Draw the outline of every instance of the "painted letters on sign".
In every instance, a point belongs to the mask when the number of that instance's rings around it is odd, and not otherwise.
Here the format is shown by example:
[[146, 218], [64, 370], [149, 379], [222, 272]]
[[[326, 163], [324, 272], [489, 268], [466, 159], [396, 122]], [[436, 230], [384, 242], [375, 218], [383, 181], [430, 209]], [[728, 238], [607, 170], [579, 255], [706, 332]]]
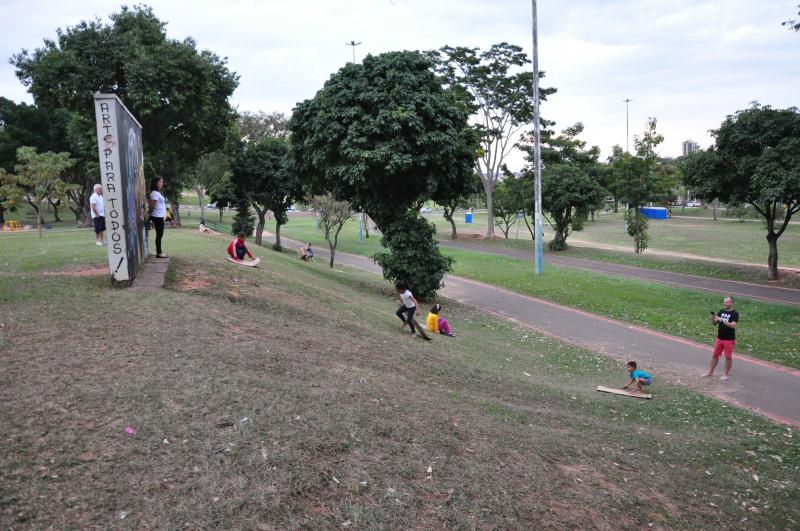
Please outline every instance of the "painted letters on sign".
[[110, 273], [116, 281], [133, 280], [148, 253], [146, 226], [146, 189], [144, 180], [141, 127], [115, 94], [99, 94], [95, 95], [95, 105], [100, 169], [105, 207], [108, 236], [108, 254]]

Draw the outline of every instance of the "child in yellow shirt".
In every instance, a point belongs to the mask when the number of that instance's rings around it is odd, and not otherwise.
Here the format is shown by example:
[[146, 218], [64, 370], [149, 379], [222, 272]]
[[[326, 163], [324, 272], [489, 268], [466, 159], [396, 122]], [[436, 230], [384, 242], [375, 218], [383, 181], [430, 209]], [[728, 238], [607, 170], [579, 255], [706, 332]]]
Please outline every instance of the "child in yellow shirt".
[[441, 311], [441, 305], [437, 303], [431, 309], [426, 319], [427, 330], [433, 332], [448, 336], [449, 337], [454, 337], [449, 322], [445, 319], [439, 316], [439, 312]]

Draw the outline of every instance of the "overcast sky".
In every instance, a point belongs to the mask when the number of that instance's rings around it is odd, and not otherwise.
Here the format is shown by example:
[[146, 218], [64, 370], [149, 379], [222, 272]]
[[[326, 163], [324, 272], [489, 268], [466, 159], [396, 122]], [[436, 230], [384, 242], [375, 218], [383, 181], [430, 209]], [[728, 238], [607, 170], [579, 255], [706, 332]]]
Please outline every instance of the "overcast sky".
[[[725, 116], [756, 101], [776, 107], [800, 106], [800, 33], [789, 32], [780, 22], [797, 16], [797, 0], [539, 0], [540, 68], [547, 73], [542, 85], [559, 89], [542, 107], [543, 116], [556, 122], [559, 130], [579, 120], [585, 124], [585, 140], [602, 148], [605, 157], [614, 144], [625, 145], [625, 98], [630, 98], [630, 136], [643, 130], [647, 117], [655, 116], [666, 139], [660, 150], [663, 156], [680, 156], [682, 140], [694, 139], [704, 148], [712, 142], [707, 130], [717, 127]], [[352, 40], [363, 43], [356, 48], [356, 58], [392, 50], [436, 49], [444, 45], [482, 47], [503, 41], [518, 44], [531, 52], [531, 2], [526, 0], [226, 0], [150, 0], [157, 16], [166, 22], [170, 38], [195, 37], [199, 47], [229, 58], [229, 67], [242, 77], [232, 102], [241, 110], [290, 112], [297, 102], [313, 96], [331, 74], [351, 59], [351, 48], [344, 44]], [[97, 16], [107, 20], [107, 15], [118, 10], [111, 2], [81, 1], [0, 0], [0, 55], [5, 59], [22, 49], [40, 47], [43, 38], [55, 38], [55, 30]], [[14, 75], [14, 68], [4, 61], [0, 68], [0, 95], [16, 101], [33, 101]], [[515, 156], [511, 165], [513, 170], [522, 162]]]

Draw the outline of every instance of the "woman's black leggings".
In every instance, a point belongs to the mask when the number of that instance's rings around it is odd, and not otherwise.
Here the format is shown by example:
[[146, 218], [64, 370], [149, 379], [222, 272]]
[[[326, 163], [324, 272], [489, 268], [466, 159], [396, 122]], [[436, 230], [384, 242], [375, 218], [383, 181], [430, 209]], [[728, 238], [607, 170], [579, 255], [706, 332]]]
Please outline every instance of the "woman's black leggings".
[[[416, 308], [416, 307], [407, 308], [405, 305], [400, 305], [396, 313], [396, 314], [403, 322], [408, 324], [410, 328], [412, 333], [416, 331], [413, 324], [413, 318]], [[407, 314], [407, 316], [404, 315]]]
[[162, 248], [161, 246], [164, 229], [164, 217], [155, 217], [151, 216], [151, 220], [155, 229], [156, 233], [155, 244], [156, 242], [156, 254], [161, 256], [162, 252]]

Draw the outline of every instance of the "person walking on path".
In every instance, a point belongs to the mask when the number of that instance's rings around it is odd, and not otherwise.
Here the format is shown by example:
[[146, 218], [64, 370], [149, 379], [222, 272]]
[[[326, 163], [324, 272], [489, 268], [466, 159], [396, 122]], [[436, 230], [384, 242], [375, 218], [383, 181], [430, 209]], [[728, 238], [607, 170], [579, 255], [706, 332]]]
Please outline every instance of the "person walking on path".
[[161, 192], [164, 185], [163, 177], [155, 177], [151, 179], [151, 192], [149, 198], [150, 219], [156, 232], [156, 238], [155, 238], [157, 258], [169, 258], [162, 251], [162, 240], [164, 229], [164, 225], [166, 214], [166, 201]]
[[96, 245], [100, 246], [104, 245], [104, 233], [106, 229], [104, 213], [104, 201], [102, 193], [102, 186], [99, 184], [94, 184], [94, 192], [89, 199], [92, 221], [95, 235]]
[[707, 377], [712, 377], [718, 362], [721, 355], [724, 354], [725, 358], [725, 368], [720, 380], [728, 380], [732, 364], [732, 356], [735, 345], [735, 334], [739, 318], [738, 312], [733, 309], [734, 301], [732, 297], [726, 297], [723, 302], [724, 308], [717, 313], [711, 312], [711, 323], [718, 325], [718, 332], [714, 343], [711, 362], [707, 373], [702, 376]]

